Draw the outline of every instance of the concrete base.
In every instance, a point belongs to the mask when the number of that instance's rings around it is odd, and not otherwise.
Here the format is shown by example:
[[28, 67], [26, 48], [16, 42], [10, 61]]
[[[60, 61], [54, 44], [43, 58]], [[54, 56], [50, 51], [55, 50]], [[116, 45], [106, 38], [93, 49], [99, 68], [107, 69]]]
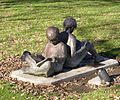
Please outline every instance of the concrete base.
[[101, 81], [99, 77], [99, 76], [96, 77], [88, 81], [89, 86], [90, 85], [94, 85], [101, 86], [102, 84], [101, 85]]
[[88, 81], [88, 84], [94, 86], [108, 86], [112, 83], [110, 82], [106, 82], [103, 84], [102, 84], [100, 79], [99, 76], [96, 77]]
[[59, 84], [61, 82], [73, 80], [75, 78], [82, 77], [91, 73], [91, 72], [95, 72], [97, 70], [101, 68], [106, 68], [110, 67], [117, 66], [119, 65], [118, 61], [112, 59], [108, 59], [106, 60], [99, 63], [101, 64], [94, 66], [96, 67], [86, 65], [86, 66], [81, 67], [74, 69], [70, 70], [69, 68], [69, 71], [65, 69], [64, 68], [64, 72], [58, 74], [52, 77], [46, 78], [47, 77], [37, 76], [27, 74], [23, 74], [21, 70], [18, 70], [11, 72], [10, 77], [15, 78], [19, 79], [17, 80], [21, 80], [23, 81], [32, 83], [37, 84], [48, 85], [55, 84]]

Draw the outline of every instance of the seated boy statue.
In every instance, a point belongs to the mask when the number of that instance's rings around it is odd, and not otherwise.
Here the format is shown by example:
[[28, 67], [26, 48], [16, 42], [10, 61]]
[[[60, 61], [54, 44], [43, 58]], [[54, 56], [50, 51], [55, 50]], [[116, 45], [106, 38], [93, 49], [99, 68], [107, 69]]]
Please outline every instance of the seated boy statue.
[[47, 38], [49, 42], [48, 42], [43, 51], [42, 55], [41, 55], [44, 59], [37, 63], [36, 62], [32, 57], [30, 53], [31, 52], [25, 51], [21, 57], [22, 62], [23, 61], [26, 61], [28, 63], [29, 67], [23, 67], [22, 69], [23, 73], [31, 74], [35, 75], [39, 75], [43, 74], [47, 77], [51, 76], [55, 73], [57, 72], [61, 72], [63, 69], [63, 64], [64, 64], [67, 57], [67, 48], [65, 44], [59, 41], [59, 37], [58, 39], [59, 33], [59, 29], [55, 27], [51, 26], [52, 27], [48, 27], [46, 33]]

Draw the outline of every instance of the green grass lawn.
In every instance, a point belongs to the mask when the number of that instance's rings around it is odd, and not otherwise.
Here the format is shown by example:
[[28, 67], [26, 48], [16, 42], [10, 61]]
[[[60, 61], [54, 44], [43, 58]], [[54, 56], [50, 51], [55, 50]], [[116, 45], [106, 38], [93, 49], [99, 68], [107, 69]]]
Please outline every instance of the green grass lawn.
[[15, 87], [15, 85], [14, 84], [10, 84], [4, 81], [0, 81], [0, 100], [34, 100], [32, 99], [37, 100], [39, 99], [40, 100], [40, 99], [45, 100], [45, 97], [41, 96], [36, 96], [36, 97], [32, 95], [24, 93], [25, 92], [15, 92], [17, 93], [11, 92], [13, 90], [11, 89]]
[[[45, 36], [45, 31], [48, 26], [54, 26], [58, 27], [62, 32], [63, 28], [63, 20], [68, 16], [72, 16], [77, 20], [78, 26], [74, 33], [79, 40], [86, 39], [90, 40], [94, 44], [96, 49], [99, 54], [112, 58], [120, 57], [120, 1], [118, 0], [0, 0], [0, 60], [4, 59], [9, 56], [20, 55], [21, 55], [24, 50], [28, 50], [33, 53], [41, 53], [43, 48], [46, 44], [47, 40]], [[104, 90], [98, 90], [97, 93], [95, 92], [88, 94], [84, 94], [86, 95], [82, 98], [87, 97], [89, 98], [91, 96], [92, 100], [96, 99], [99, 96], [96, 96], [97, 94], [102, 93], [103, 97], [108, 99], [108, 96], [105, 96], [109, 93], [108, 89], [104, 94]], [[5, 100], [7, 100], [7, 96], [3, 96], [3, 99], [1, 96], [0, 100]], [[9, 94], [8, 90], [8, 94], [14, 96], [18, 97], [21, 95], [15, 94]], [[2, 92], [1, 88], [0, 92]], [[86, 100], [88, 99], [83, 99]], [[24, 100], [24, 96], [23, 99]]]
[[[11, 92], [15, 86], [14, 84], [9, 84], [9, 83], [4, 81], [0, 81], [0, 100], [46, 100], [46, 96], [48, 98], [57, 98], [55, 99], [49, 99], [52, 100], [58, 100], [60, 99], [58, 95], [57, 97], [57, 94], [47, 93], [44, 95], [34, 96], [30, 94], [27, 94], [23, 92], [19, 91], [15, 93]], [[64, 100], [78, 100], [78, 98], [81, 98], [81, 100], [116, 100], [114, 99], [118, 100], [119, 99], [116, 99], [120, 97], [120, 85], [116, 85], [116, 86], [109, 87], [107, 88], [99, 89], [89, 93], [85, 93], [81, 94], [82, 95], [78, 97], [74, 96], [69, 96], [71, 95], [64, 97]]]
[[24, 50], [28, 50], [32, 52], [33, 53], [41, 53], [42, 50], [45, 45], [46, 41], [45, 32], [46, 28], [53, 25], [58, 27], [62, 31], [63, 28], [62, 23], [66, 16], [72, 16], [77, 20], [78, 26], [74, 33], [80, 41], [82, 39], [87, 39], [93, 42], [96, 48], [99, 53], [109, 57], [120, 57], [120, 8], [120, 4], [119, 0], [63, 0], [50, 0], [0, 0], [0, 59], [7, 57], [5, 56], [14, 55], [21, 55], [21, 54]]

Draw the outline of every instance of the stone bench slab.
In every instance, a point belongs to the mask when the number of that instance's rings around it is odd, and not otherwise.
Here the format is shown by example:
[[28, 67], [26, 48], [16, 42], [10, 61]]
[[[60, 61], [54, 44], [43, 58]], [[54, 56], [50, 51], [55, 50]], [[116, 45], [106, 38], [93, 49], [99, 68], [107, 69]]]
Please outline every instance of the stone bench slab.
[[82, 76], [88, 75], [92, 72], [93, 72], [101, 68], [107, 68], [115, 66], [118, 66], [119, 65], [118, 61], [111, 59], [104, 59], [106, 60], [99, 63], [102, 64], [96, 67], [90, 66], [88, 66], [88, 65], [73, 69], [72, 70], [63, 72], [53, 76], [54, 77], [45, 78], [47, 77], [37, 76], [27, 74], [23, 74], [21, 70], [21, 69], [14, 71], [13, 70], [10, 74], [10, 77], [15, 78], [17, 78], [17, 80], [21, 80], [23, 81], [32, 83], [37, 84], [45, 85], [58, 84], [65, 81], [69, 81], [79, 77], [84, 77]]

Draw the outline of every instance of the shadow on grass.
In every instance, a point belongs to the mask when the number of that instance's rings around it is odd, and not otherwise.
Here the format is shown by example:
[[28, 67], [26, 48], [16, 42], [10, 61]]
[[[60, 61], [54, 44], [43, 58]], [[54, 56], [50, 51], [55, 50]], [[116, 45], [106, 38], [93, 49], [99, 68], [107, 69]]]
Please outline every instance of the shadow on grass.
[[[1, 3], [7, 5], [14, 5], [26, 3], [37, 3], [35, 2], [40, 3], [49, 3], [62, 2], [70, 2], [68, 3], [80, 2], [79, 0], [63, 0], [65, 1], [61, 0], [1, 0]], [[88, 5], [86, 6], [94, 6], [94, 2], [99, 2], [98, 5], [95, 6], [104, 5], [106, 4], [101, 2], [104, 2], [102, 1], [107, 2], [116, 3], [120, 3], [120, 1], [118, 0], [81, 0], [81, 2], [87, 2], [86, 3], [88, 2], [90, 5], [86, 4]], [[86, 5], [85, 3], [84, 5]], [[90, 3], [90, 1], [91, 1], [91, 2]], [[81, 4], [81, 6], [82, 6], [82, 5]]]
[[119, 56], [120, 50], [120, 48], [115, 48], [108, 50], [109, 51], [98, 53], [101, 55], [105, 57], [111, 58], [115, 58]]
[[65, 2], [70, 0], [64, 0], [66, 1], [60, 0], [2, 0], [1, 3], [8, 5], [12, 5], [26, 3], [36, 3], [34, 2], [41, 3], [48, 3], [61, 2]]
[[118, 0], [97, 0], [100, 1], [104, 1], [116, 3], [120, 3], [120, 1]]
[[120, 47], [114, 48], [114, 42], [113, 44], [109, 43], [109, 40], [98, 40], [100, 41], [96, 41], [95, 44], [100, 45], [102, 46], [100, 47], [105, 49], [105, 51], [104, 52], [100, 52], [99, 55], [109, 58], [117, 59], [115, 58], [120, 57], [120, 53], [119, 55], [120, 51]]
[[[10, 8], [15, 5], [19, 5], [20, 4], [19, 8], [20, 7], [22, 7], [26, 6], [24, 7], [28, 6], [27, 7], [31, 6], [29, 3], [48, 3], [61, 2], [68, 2], [73, 4], [74, 2], [76, 3], [72, 6], [73, 5], [69, 6], [63, 5], [64, 6], [54, 5], [50, 6], [52, 5], [46, 6], [45, 4], [44, 6], [38, 5], [34, 5], [33, 8], [34, 6], [34, 11], [40, 11], [38, 12], [28, 11], [27, 13], [25, 12], [26, 13], [21, 13], [17, 15], [10, 16], [4, 17], [0, 17], [1, 18], [18, 17], [16, 16], [26, 15], [38, 13], [40, 13], [41, 9], [44, 7], [48, 8], [49, 7], [49, 9], [57, 9], [55, 8], [60, 9], [64, 9], [62, 10], [67, 9], [72, 9], [73, 7], [79, 5], [77, 6], [84, 7], [97, 7], [108, 6], [113, 4], [120, 3], [120, 0], [118, 3], [117, 1], [119, 0], [81, 0], [81, 2], [82, 3], [77, 3], [80, 2], [79, 0], [63, 0], [65, 1], [61, 0], [2, 0], [0, 3], [1, 3], [0, 5], [3, 5], [4, 8]], [[91, 16], [95, 16], [93, 15], [98, 16], [94, 14], [89, 14], [90, 17]], [[110, 2], [110, 4], [108, 3], [102, 2], [105, 1]], [[27, 3], [29, 4], [27, 5], [24, 5], [24, 3]], [[87, 15], [83, 15], [85, 16], [88, 16], [88, 13]], [[25, 20], [27, 19], [22, 19]], [[90, 1], [92, 2], [89, 2]]]
[[68, 2], [81, 1], [101, 1], [102, 2], [103, 1], [116, 3], [114, 2], [120, 2], [119, 0], [63, 0], [65, 1], [61, 0], [2, 0], [7, 3], [12, 3], [25, 2], [42, 2], [46, 3], [53, 2], [66, 2], [70, 1]]
[[[106, 29], [106, 26], [108, 30], [109, 28], [111, 31], [112, 32], [108, 34], [115, 34], [113, 35], [117, 34], [118, 31], [119, 33], [119, 27], [115, 27], [111, 28], [110, 26], [115, 26], [119, 25], [120, 22], [119, 21], [117, 22], [112, 22], [102, 23], [98, 23], [95, 25], [90, 25], [82, 27], [77, 27], [77, 35], [79, 36], [80, 35], [84, 37], [85, 36], [87, 35], [85, 34], [89, 35], [92, 31], [94, 29], [98, 29], [96, 28], [100, 29], [98, 28]], [[111, 38], [114, 39], [119, 39], [119, 37], [116, 37], [112, 38], [114, 37], [109, 37], [110, 40]], [[105, 42], [107, 40], [100, 40]], [[101, 41], [97, 41], [98, 43]], [[88, 16], [90, 15], [85, 15]], [[95, 16], [97, 16], [96, 14]]]
[[106, 50], [104, 52], [100, 52], [99, 55], [110, 58], [115, 58], [119, 56], [120, 56], [119, 54], [120, 52], [120, 48], [119, 47], [117, 48], [110, 48], [115, 46], [114, 45], [114, 44], [109, 43], [111, 44], [107, 43], [109, 40], [100, 40], [95, 42], [97, 43], [95, 44], [102, 45], [102, 49], [103, 48]]

